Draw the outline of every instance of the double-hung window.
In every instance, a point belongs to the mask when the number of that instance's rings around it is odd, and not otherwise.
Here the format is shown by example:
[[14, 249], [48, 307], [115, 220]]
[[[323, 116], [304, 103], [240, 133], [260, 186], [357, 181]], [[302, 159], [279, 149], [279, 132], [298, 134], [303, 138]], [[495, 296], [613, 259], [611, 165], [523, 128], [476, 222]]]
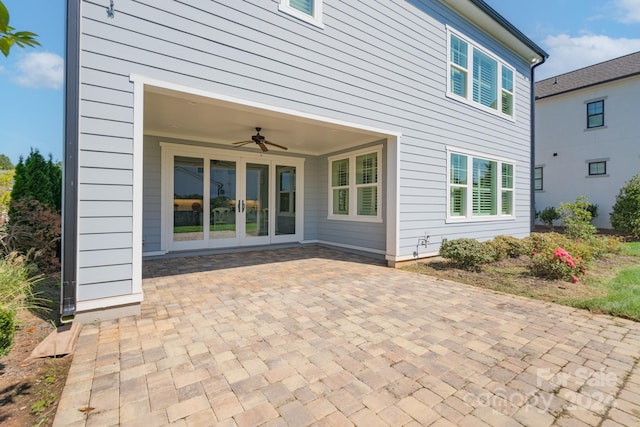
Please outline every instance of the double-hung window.
[[587, 103], [587, 127], [588, 129], [600, 127], [604, 127], [604, 100], [597, 100], [599, 101], [591, 102]]
[[479, 156], [463, 152], [448, 151], [448, 216], [449, 220], [478, 219], [497, 219], [515, 216], [514, 177], [514, 163], [507, 161]]
[[543, 189], [543, 167], [535, 167], [534, 170], [534, 190], [538, 191], [542, 191]]
[[381, 221], [382, 217], [380, 208], [381, 194], [381, 146], [329, 158], [329, 200], [328, 219], [336, 219], [366, 221]]
[[515, 109], [514, 70], [492, 54], [468, 39], [449, 30], [448, 37], [448, 95], [454, 98], [502, 116], [514, 119]]
[[295, 17], [320, 27], [323, 27], [322, 20], [322, 0], [280, 0], [279, 10], [289, 14]]

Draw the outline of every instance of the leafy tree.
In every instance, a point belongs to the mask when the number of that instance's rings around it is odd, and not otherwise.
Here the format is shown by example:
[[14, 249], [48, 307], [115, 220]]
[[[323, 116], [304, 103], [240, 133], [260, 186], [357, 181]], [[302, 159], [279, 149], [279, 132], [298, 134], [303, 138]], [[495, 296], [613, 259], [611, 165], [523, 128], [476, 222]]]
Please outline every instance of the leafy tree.
[[32, 47], [41, 45], [36, 39], [37, 34], [27, 31], [15, 31], [15, 29], [9, 25], [10, 16], [6, 7], [1, 0], [0, 3], [0, 52], [6, 57], [8, 56], [12, 47], [16, 45], [22, 48], [29, 46]]
[[610, 214], [610, 220], [613, 228], [617, 231], [631, 234], [636, 238], [640, 237], [640, 174], [637, 174], [628, 181], [620, 190], [616, 197], [616, 201]]
[[6, 155], [2, 154], [0, 154], [0, 170], [10, 170], [14, 169], [14, 166], [11, 161]]

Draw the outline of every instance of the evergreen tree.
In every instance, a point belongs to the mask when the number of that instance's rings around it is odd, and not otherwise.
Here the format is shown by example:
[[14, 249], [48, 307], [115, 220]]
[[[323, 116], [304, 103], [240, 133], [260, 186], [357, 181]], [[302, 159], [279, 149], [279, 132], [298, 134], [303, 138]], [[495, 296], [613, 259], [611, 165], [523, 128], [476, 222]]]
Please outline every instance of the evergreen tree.
[[[15, 170], [14, 184], [11, 194], [11, 201], [17, 201], [23, 198], [28, 197], [36, 200], [54, 211], [60, 211], [62, 194], [61, 181], [62, 175], [60, 163], [54, 163], [51, 155], [47, 162], [37, 149], [32, 149], [26, 160], [21, 156]], [[10, 217], [14, 212], [12, 207], [9, 212]]]

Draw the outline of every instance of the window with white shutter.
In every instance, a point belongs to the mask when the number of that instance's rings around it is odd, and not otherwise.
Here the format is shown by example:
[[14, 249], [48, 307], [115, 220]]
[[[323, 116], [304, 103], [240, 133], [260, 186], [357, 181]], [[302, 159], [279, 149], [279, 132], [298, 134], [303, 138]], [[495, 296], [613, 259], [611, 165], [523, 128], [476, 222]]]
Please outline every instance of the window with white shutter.
[[[448, 27], [448, 82], [447, 96], [456, 99], [510, 119], [515, 118], [515, 106], [514, 69], [510, 67], [503, 61], [476, 43], [458, 33], [454, 32]], [[469, 84], [469, 76], [471, 76], [471, 81]]]
[[474, 220], [510, 218], [514, 217], [514, 163], [498, 159], [493, 159], [475, 155], [470, 153], [449, 151], [448, 164], [448, 220], [452, 221], [461, 220]]
[[380, 146], [329, 158], [330, 182], [329, 212], [328, 219], [336, 219], [360, 221], [382, 221], [382, 217], [379, 202], [381, 198], [381, 188], [380, 184], [381, 174], [380, 162], [382, 150]]

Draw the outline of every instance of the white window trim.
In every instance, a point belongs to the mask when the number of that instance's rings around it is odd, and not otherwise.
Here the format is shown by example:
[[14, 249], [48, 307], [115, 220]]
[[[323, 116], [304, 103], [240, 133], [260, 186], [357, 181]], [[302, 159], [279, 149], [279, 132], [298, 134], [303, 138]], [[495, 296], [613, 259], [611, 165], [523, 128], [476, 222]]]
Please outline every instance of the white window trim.
[[322, 21], [323, 11], [323, 0], [315, 0], [313, 14], [309, 15], [297, 9], [290, 6], [290, 0], [280, 0], [278, 8], [279, 11], [284, 12], [296, 18], [304, 21], [320, 28], [324, 29], [324, 25]]
[[[460, 223], [483, 222], [511, 220], [516, 220], [516, 202], [517, 198], [516, 187], [516, 175], [517, 165], [515, 160], [488, 155], [481, 153], [453, 147], [446, 147], [446, 158], [446, 218], [445, 223]], [[473, 176], [472, 157], [498, 162], [497, 173], [498, 192], [496, 196], [496, 204], [499, 212], [501, 212], [502, 202], [502, 163], [507, 163], [513, 165], [513, 186], [512, 190], [513, 210], [512, 215], [504, 215], [500, 214], [489, 216], [473, 216]], [[451, 153], [458, 154], [467, 156], [467, 175], [466, 216], [450, 216], [450, 205], [451, 181], [450, 177], [451, 157]], [[471, 167], [469, 161], [469, 160], [471, 160]]]
[[[515, 122], [517, 114], [517, 93], [516, 70], [512, 67], [504, 60], [473, 40], [447, 25], [446, 62], [447, 66], [446, 73], [446, 77], [447, 87], [446, 96], [450, 98], [464, 103], [468, 105], [481, 110], [506, 119]], [[497, 72], [498, 78], [498, 94], [497, 98], [498, 104], [495, 110], [482, 104], [473, 101], [473, 48], [480, 50], [481, 52], [495, 60], [499, 65]], [[451, 86], [451, 33], [465, 42], [469, 45], [467, 72], [466, 96], [462, 97], [454, 93]], [[502, 66], [508, 69], [513, 73], [512, 89], [511, 93], [513, 101], [513, 114], [509, 115], [502, 113]]]
[[[382, 152], [382, 145], [378, 145], [329, 157], [328, 158], [328, 213], [327, 220], [333, 220], [367, 222], [381, 223], [383, 221], [382, 212], [382, 179], [383, 175]], [[377, 157], [377, 192], [378, 208], [376, 216], [361, 215], [357, 215], [357, 195], [356, 174], [356, 157], [362, 155], [376, 153]], [[339, 215], [333, 214], [333, 197], [332, 174], [332, 162], [340, 159], [349, 159], [349, 215]]]

